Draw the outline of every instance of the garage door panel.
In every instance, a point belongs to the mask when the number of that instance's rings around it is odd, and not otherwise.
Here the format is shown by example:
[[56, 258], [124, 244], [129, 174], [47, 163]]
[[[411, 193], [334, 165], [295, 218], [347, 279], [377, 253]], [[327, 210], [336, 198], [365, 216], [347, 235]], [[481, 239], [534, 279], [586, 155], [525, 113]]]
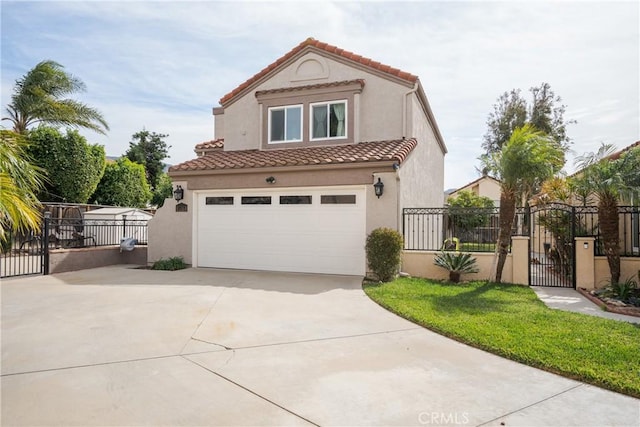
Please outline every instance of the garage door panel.
[[[298, 189], [263, 191], [201, 193], [198, 198], [197, 228], [195, 237], [197, 266], [210, 267], [364, 275], [365, 266], [364, 246], [365, 240], [365, 188], [332, 188], [323, 189]], [[356, 204], [320, 204], [322, 194], [356, 194]], [[312, 204], [279, 204], [280, 195], [311, 195]], [[248, 196], [271, 196], [272, 205], [241, 205], [241, 197]], [[234, 196], [234, 205], [206, 205], [206, 197]]]

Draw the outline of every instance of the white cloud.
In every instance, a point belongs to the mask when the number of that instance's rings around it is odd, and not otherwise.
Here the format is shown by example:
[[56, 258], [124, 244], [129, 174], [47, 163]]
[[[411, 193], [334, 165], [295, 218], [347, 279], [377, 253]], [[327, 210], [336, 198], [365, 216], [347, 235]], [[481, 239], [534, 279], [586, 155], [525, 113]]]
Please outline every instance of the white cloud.
[[567, 106], [566, 118], [579, 120], [568, 128], [576, 152], [593, 151], [602, 140], [622, 147], [640, 139], [639, 6], [637, 2], [221, 2], [206, 1], [132, 2], [45, 2], [2, 2], [2, 104], [6, 105], [13, 81], [43, 58], [55, 59], [87, 83], [88, 92], [81, 98], [102, 111], [113, 128], [107, 138], [83, 132], [92, 141], [106, 144], [108, 154], [123, 154], [133, 133], [144, 127], [152, 131], [170, 134], [172, 163], [192, 158], [194, 144], [213, 137], [211, 109], [226, 93], [310, 36], [420, 76], [449, 149], [445, 169], [445, 187], [458, 187], [478, 177], [475, 170], [487, 116], [499, 94], [516, 87], [526, 91], [546, 80]]

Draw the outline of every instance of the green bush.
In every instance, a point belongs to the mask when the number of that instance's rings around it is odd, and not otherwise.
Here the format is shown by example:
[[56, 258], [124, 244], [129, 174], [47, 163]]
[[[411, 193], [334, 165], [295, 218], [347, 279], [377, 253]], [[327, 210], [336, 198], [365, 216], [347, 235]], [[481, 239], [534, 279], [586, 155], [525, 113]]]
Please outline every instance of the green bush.
[[616, 299], [635, 306], [640, 306], [640, 289], [637, 282], [634, 280], [633, 276], [629, 276], [625, 281], [613, 282], [604, 288], [596, 291], [596, 295], [603, 297]]
[[167, 270], [171, 271], [183, 269], [188, 268], [184, 261], [183, 257], [173, 257], [166, 259], [161, 259], [157, 261], [152, 265], [151, 270]]
[[7, 233], [4, 238], [0, 238], [0, 253], [2, 254], [6, 254], [10, 252], [12, 248], [12, 236], [8, 233]]
[[379, 228], [372, 231], [367, 238], [365, 247], [369, 268], [376, 275], [377, 279], [383, 282], [388, 282], [394, 279], [399, 270], [401, 259], [401, 252], [404, 246], [402, 235], [395, 230], [388, 228]]

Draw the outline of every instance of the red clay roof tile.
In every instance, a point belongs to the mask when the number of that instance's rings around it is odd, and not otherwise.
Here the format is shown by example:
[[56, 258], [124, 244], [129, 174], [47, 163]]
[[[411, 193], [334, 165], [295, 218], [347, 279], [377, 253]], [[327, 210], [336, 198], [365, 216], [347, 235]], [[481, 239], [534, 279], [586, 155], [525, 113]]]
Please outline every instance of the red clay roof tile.
[[415, 138], [410, 139], [368, 142], [364, 142], [353, 144], [309, 147], [285, 149], [261, 150], [211, 151], [200, 157], [171, 167], [169, 172], [182, 172], [231, 169], [248, 169], [266, 167], [291, 166], [301, 166], [313, 164], [342, 164], [383, 161], [394, 161], [400, 164], [405, 160], [418, 143]]
[[278, 67], [293, 57], [305, 48], [310, 46], [372, 68], [376, 70], [396, 77], [411, 83], [415, 83], [419, 77], [370, 59], [319, 41], [312, 38], [308, 38], [290, 51], [234, 89], [222, 97], [219, 102], [223, 105], [233, 99], [247, 88]]
[[636, 142], [626, 147], [625, 148], [613, 153], [609, 156], [608, 155], [608, 159], [613, 160], [615, 160], [619, 158], [625, 153], [636, 147], [640, 147], [640, 141], [636, 141]]
[[350, 80], [334, 82], [313, 84], [313, 85], [298, 86], [279, 88], [266, 90], [256, 91], [255, 96], [257, 97], [261, 95], [267, 94], [278, 93], [290, 92], [299, 90], [318, 89], [323, 88], [334, 87], [347, 86], [353, 84], [359, 84], [362, 89], [365, 85], [365, 80], [361, 79], [357, 79], [353, 80]]
[[225, 139], [221, 138], [215, 140], [207, 141], [200, 143], [195, 146], [195, 151], [198, 152], [203, 150], [214, 149], [220, 149], [224, 147], [224, 140]]

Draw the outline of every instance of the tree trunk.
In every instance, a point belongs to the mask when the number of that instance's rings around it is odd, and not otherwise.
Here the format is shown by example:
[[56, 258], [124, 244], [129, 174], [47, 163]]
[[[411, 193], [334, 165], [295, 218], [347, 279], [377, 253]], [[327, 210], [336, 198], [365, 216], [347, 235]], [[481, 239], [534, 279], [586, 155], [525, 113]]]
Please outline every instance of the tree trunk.
[[620, 278], [620, 259], [619, 236], [619, 223], [617, 202], [616, 198], [609, 194], [605, 194], [600, 197], [598, 208], [598, 216], [600, 231], [603, 243], [604, 251], [608, 262], [611, 275], [611, 283], [617, 283]]
[[511, 240], [511, 232], [513, 225], [515, 214], [516, 200], [515, 193], [512, 191], [503, 189], [500, 200], [499, 223], [499, 235], [497, 248], [498, 252], [498, 259], [495, 280], [497, 283], [501, 283], [502, 273], [508, 252]]

